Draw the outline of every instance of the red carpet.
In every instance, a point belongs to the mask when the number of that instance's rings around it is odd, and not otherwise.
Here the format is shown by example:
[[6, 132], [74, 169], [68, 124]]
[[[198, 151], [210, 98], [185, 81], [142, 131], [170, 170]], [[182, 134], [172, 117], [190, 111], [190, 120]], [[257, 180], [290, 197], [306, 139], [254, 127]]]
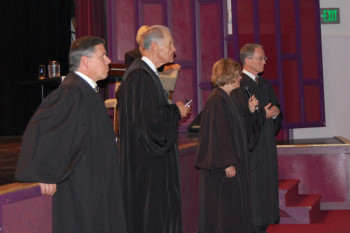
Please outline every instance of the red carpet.
[[330, 210], [326, 211], [321, 211], [319, 220], [315, 223], [311, 224], [295, 224], [273, 225], [269, 226], [267, 232], [270, 233], [350, 233], [350, 210]]

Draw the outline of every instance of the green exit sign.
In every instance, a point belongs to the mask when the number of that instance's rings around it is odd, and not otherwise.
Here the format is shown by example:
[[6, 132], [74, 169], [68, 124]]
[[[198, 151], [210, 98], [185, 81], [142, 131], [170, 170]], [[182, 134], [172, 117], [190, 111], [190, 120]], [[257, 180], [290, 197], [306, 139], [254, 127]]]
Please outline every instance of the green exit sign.
[[321, 24], [340, 24], [340, 13], [339, 8], [321, 8], [320, 10], [321, 20]]

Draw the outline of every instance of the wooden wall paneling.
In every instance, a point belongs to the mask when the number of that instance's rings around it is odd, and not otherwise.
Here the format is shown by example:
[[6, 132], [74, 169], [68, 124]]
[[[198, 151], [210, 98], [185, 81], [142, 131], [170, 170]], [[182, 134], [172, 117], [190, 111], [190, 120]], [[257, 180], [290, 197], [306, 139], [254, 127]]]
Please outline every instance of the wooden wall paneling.
[[135, 28], [135, 6], [134, 1], [110, 0], [111, 7], [110, 11], [112, 16], [108, 16], [108, 23], [112, 23], [109, 27], [109, 39], [108, 37], [109, 45], [109, 52], [112, 62], [117, 63], [124, 63], [124, 56], [125, 52], [135, 48], [136, 44], [135, 41], [136, 35], [138, 28]]
[[236, 0], [236, 4], [237, 10], [236, 9], [237, 17], [237, 22], [236, 22], [238, 30], [238, 43], [240, 49], [244, 44], [251, 43], [255, 42], [254, 35], [255, 37], [254, 28], [254, 11], [253, 0]]
[[284, 117], [284, 121], [288, 123], [298, 123], [301, 121], [300, 110], [301, 112], [300, 106], [300, 102], [301, 102], [298, 89], [298, 78], [297, 61], [293, 59], [288, 60], [286, 59], [282, 62], [283, 76], [283, 81], [284, 79], [283, 86], [284, 86], [283, 91], [285, 95], [284, 98], [284, 102], [281, 103], [288, 103], [288, 108], [285, 108]]
[[171, 15], [170, 20], [172, 33], [176, 50], [176, 55], [174, 63], [177, 63], [181, 65], [181, 69], [178, 76], [173, 98], [173, 102], [179, 101], [183, 101], [187, 98], [191, 98], [193, 100], [191, 113], [189, 117], [181, 120], [179, 131], [187, 131], [187, 127], [194, 119], [198, 114], [197, 86], [196, 46], [195, 19], [194, 15], [195, 10], [194, 5], [194, 1], [190, 0], [178, 0], [176, 1], [171, 1]]
[[275, 11], [275, 7], [270, 7], [274, 5], [274, 0], [261, 0], [258, 2], [259, 12], [259, 20], [260, 44], [264, 46], [265, 54], [268, 58], [267, 62], [264, 69], [264, 77], [270, 80], [273, 79], [278, 79], [278, 71], [277, 60], [278, 56], [277, 55], [276, 36]]
[[305, 1], [299, 1], [300, 5], [301, 37], [302, 42], [301, 48], [302, 52], [303, 68], [303, 79], [319, 79], [319, 75], [317, 67], [318, 67], [318, 62], [317, 55], [318, 57], [317, 45], [316, 40], [317, 42], [316, 23], [316, 17], [320, 17], [315, 15], [315, 4], [314, 0], [307, 0]]
[[[138, 27], [144, 24], [164, 24], [172, 30], [177, 55], [175, 62], [182, 66], [174, 96], [174, 101], [189, 97], [193, 98], [193, 117], [181, 123], [182, 129], [200, 112], [208, 97], [211, 89], [210, 79], [211, 71], [214, 62], [223, 57], [232, 57], [238, 61], [239, 49], [243, 44], [253, 42], [262, 44], [268, 57], [264, 75], [272, 84], [278, 94], [286, 120], [283, 126], [287, 128], [311, 126], [324, 124], [324, 100], [322, 73], [322, 60], [319, 18], [318, 19], [319, 0], [230, 0], [225, 1], [217, 0], [136, 0], [132, 1], [114, 0], [108, 0], [109, 4], [114, 3], [114, 12], [109, 9], [109, 15], [115, 15], [115, 21], [108, 25], [109, 31], [115, 32], [108, 36], [109, 54], [113, 62], [124, 62], [124, 52], [135, 47], [135, 35]], [[315, 90], [309, 87], [318, 87], [319, 106], [314, 108], [319, 112], [311, 112], [306, 108], [311, 102], [305, 90]], [[232, 35], [227, 35], [226, 2], [231, 1], [232, 7]], [[289, 71], [295, 74], [292, 78], [297, 83], [292, 83], [285, 77], [292, 77]], [[295, 101], [294, 96], [300, 98]], [[293, 104], [288, 102], [293, 99]], [[293, 92], [289, 91], [292, 86]], [[309, 114], [319, 114], [314, 116]]]
[[305, 115], [305, 122], [313, 124], [311, 123], [319, 122], [321, 121], [320, 106], [319, 101], [321, 97], [320, 96], [320, 89], [318, 85], [305, 85], [304, 88], [304, 93], [305, 99], [304, 97]]
[[319, 22], [319, 11], [317, 5], [318, 1], [312, 0], [303, 1], [299, 0], [298, 1], [300, 12], [300, 41], [302, 41], [300, 51], [301, 55], [300, 56], [302, 67], [302, 85], [301, 90], [304, 97], [303, 110], [305, 112], [303, 120], [304, 123], [309, 126], [325, 126], [324, 105], [323, 79], [321, 50], [320, 40], [318, 30], [320, 26]]
[[[195, 77], [195, 68], [187, 67], [182, 67], [177, 80], [173, 98], [173, 103], [180, 101], [184, 102], [186, 98], [192, 99], [192, 106], [196, 106], [197, 101], [194, 94], [194, 88], [192, 79], [196, 78]], [[194, 120], [197, 115], [197, 111], [192, 111], [189, 117], [182, 119], [180, 123], [180, 130], [182, 131], [186, 131], [186, 127]]]
[[281, 52], [284, 54], [296, 54], [297, 50], [296, 49], [296, 32], [295, 15], [295, 11], [294, 0], [280, 0], [280, 18], [281, 40]]
[[155, 25], [163, 25], [168, 26], [167, 17], [166, 19], [167, 13], [167, 8], [165, 3], [163, 2], [143, 2], [141, 7], [142, 9], [142, 18], [143, 24], [150, 25], [150, 26]]
[[207, 95], [203, 96], [202, 93], [205, 90], [211, 90], [211, 86], [210, 79], [212, 68], [215, 62], [220, 59], [224, 57], [224, 49], [223, 20], [223, 1], [198, 1], [198, 4], [196, 4], [196, 11], [198, 15], [196, 17], [198, 21], [196, 25], [198, 26], [197, 30], [198, 34], [198, 40], [197, 45], [199, 45], [197, 52], [199, 61], [197, 61], [199, 73], [198, 74], [199, 85], [200, 89], [198, 99], [202, 101], [201, 106], [203, 107], [207, 99]]
[[176, 49], [176, 61], [181, 61], [181, 63], [186, 62], [186, 65], [191, 65], [192, 67], [195, 60], [195, 29], [194, 8], [193, 1], [189, 0], [178, 0], [176, 1], [172, 1], [172, 14], [171, 21], [172, 23], [171, 28]]

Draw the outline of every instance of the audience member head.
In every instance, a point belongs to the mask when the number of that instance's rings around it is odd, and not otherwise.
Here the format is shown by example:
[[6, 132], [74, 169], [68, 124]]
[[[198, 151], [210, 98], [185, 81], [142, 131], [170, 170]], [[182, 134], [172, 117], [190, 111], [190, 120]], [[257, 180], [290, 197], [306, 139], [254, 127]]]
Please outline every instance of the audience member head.
[[241, 48], [240, 53], [240, 58], [243, 68], [249, 72], [255, 75], [259, 75], [257, 74], [263, 72], [264, 68], [265, 63], [266, 65], [267, 58], [264, 53], [263, 46], [258, 44], [246, 44]]
[[105, 49], [105, 42], [102, 38], [98, 37], [90, 36], [85, 36], [75, 40], [71, 46], [69, 56], [70, 71], [78, 71], [86, 75], [93, 80], [96, 81], [104, 79], [108, 76], [109, 66], [111, 60], [107, 57], [107, 53]]
[[174, 53], [176, 50], [174, 46], [173, 41], [170, 30], [166, 27], [161, 25], [156, 25], [151, 27], [143, 34], [142, 39], [142, 45], [144, 49], [141, 54], [147, 57], [155, 64], [157, 68], [164, 64], [174, 62]]
[[143, 35], [149, 28], [149, 26], [148, 25], [144, 25], [140, 27], [137, 33], [136, 38], [136, 42], [137, 42], [140, 47], [141, 45], [142, 40], [141, 42], [141, 40]]
[[213, 86], [223, 87], [224, 86], [228, 84], [234, 84], [234, 88], [235, 88], [239, 87], [239, 83], [241, 79], [240, 75], [241, 69], [241, 68], [240, 64], [234, 61], [233, 59], [229, 58], [225, 58], [217, 61], [214, 65], [212, 70], [211, 81]]

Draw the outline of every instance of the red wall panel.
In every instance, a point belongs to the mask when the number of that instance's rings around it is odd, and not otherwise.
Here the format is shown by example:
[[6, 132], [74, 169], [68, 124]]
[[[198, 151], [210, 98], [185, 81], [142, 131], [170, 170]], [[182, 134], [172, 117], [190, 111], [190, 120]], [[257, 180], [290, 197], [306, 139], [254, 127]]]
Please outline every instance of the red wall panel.
[[318, 55], [316, 39], [316, 36], [315, 7], [314, 1], [310, 1], [300, 0], [300, 9], [301, 31], [301, 40], [303, 41], [302, 46], [303, 74], [303, 79], [318, 79], [319, 74], [318, 73], [318, 59], [316, 59]]
[[320, 90], [318, 86], [319, 85], [309, 85], [304, 87], [304, 102], [305, 110], [304, 108], [305, 114], [305, 118], [307, 122], [314, 122], [321, 121], [320, 106], [320, 101], [319, 103], [320, 97]]
[[[192, 105], [193, 106], [197, 104], [193, 91], [193, 85], [192, 78], [194, 77], [193, 70], [191, 69], [185, 68], [181, 68], [181, 70], [178, 76], [174, 93], [173, 97], [173, 101], [175, 104], [178, 100], [184, 102], [186, 98], [189, 98], [193, 100]], [[181, 124], [189, 124], [193, 121], [195, 116], [191, 113], [190, 117], [186, 118], [181, 121]]]
[[[324, 120], [324, 112], [322, 86], [322, 75], [320, 58], [319, 33], [317, 13], [318, 0], [233, 0], [232, 10], [233, 35], [225, 35], [226, 21], [227, 16], [223, 5], [227, 1], [217, 0], [138, 0], [127, 1], [115, 0], [115, 39], [109, 38], [109, 47], [113, 46], [112, 52], [117, 54], [118, 61], [123, 61], [125, 52], [135, 47], [135, 35], [139, 26], [145, 24], [160, 24], [167, 25], [172, 31], [177, 55], [175, 62], [182, 66], [182, 70], [179, 75], [174, 97], [175, 101], [191, 96], [194, 100], [194, 114], [198, 113], [204, 105], [211, 90], [210, 81], [212, 67], [215, 62], [226, 54], [230, 57], [238, 57], [237, 50], [246, 43], [259, 43], [263, 45], [268, 59], [263, 76], [271, 81], [278, 92], [285, 116], [284, 127], [301, 127], [309, 125], [322, 125]], [[310, 91], [304, 91], [309, 88], [316, 95], [310, 95]], [[315, 96], [320, 99], [315, 101]], [[319, 106], [314, 106], [317, 102]]]
[[267, 64], [264, 71], [264, 77], [268, 79], [278, 79], [277, 71], [278, 67], [276, 66], [277, 62], [277, 49], [276, 45], [275, 14], [275, 8], [270, 6], [274, 6], [274, 0], [259, 0], [259, 21], [260, 29], [259, 27], [260, 33], [260, 44], [264, 45], [265, 54], [268, 58]]
[[163, 15], [165, 11], [166, 13], [166, 9], [164, 9], [163, 4], [159, 3], [152, 4], [144, 3], [142, 9], [143, 7], [143, 24], [150, 25], [150, 26], [155, 25], [167, 25], [166, 22], [163, 21]]
[[254, 41], [254, 24], [253, 5], [253, 1], [249, 0], [237, 0], [237, 4], [238, 8], [237, 10], [238, 24], [238, 36], [239, 48], [241, 48], [244, 44], [249, 43], [253, 43]]
[[[192, 26], [194, 24], [191, 12], [192, 8], [191, 7], [191, 0], [182, 0], [180, 1], [172, 1], [172, 11], [175, 12], [172, 16], [172, 30], [173, 38], [175, 43], [176, 51], [176, 55], [177, 55], [176, 59], [189, 61], [193, 61], [194, 55], [193, 53], [195, 45], [193, 43], [193, 39], [195, 36], [195, 32]], [[180, 18], [179, 16], [180, 13]]]
[[199, 10], [200, 18], [199, 24], [200, 52], [201, 78], [200, 76], [202, 82], [210, 82], [212, 67], [216, 61], [222, 58], [220, 52], [222, 48], [222, 42], [223, 42], [218, 25], [220, 25], [222, 21], [222, 16], [220, 12], [219, 4], [208, 4], [200, 4]]
[[[138, 29], [135, 30], [134, 26], [135, 24], [134, 18], [134, 14], [135, 8], [134, 1], [129, 1], [117, 0], [116, 9], [116, 19], [117, 24], [116, 31], [116, 39], [115, 44], [108, 45], [115, 47], [117, 52], [117, 60], [122, 61], [124, 60], [124, 56], [125, 52], [135, 48], [135, 43], [136, 33]], [[117, 61], [112, 61], [115, 62]]]
[[[233, 43], [231, 42], [229, 42], [226, 44], [227, 48], [227, 57], [234, 59], [233, 52]], [[241, 61], [236, 61], [239, 62]]]
[[285, 121], [288, 123], [292, 123], [299, 122], [301, 121], [300, 112], [300, 98], [298, 89], [298, 85], [297, 62], [294, 60], [286, 60], [282, 62], [283, 72], [283, 78], [284, 82], [283, 85], [285, 98], [284, 99], [284, 103], [288, 103], [288, 108], [285, 108], [285, 114], [284, 112]]
[[294, 0], [280, 0], [280, 26], [282, 41], [281, 39], [282, 45], [282, 53], [296, 53], [296, 32], [295, 17], [295, 13]]

